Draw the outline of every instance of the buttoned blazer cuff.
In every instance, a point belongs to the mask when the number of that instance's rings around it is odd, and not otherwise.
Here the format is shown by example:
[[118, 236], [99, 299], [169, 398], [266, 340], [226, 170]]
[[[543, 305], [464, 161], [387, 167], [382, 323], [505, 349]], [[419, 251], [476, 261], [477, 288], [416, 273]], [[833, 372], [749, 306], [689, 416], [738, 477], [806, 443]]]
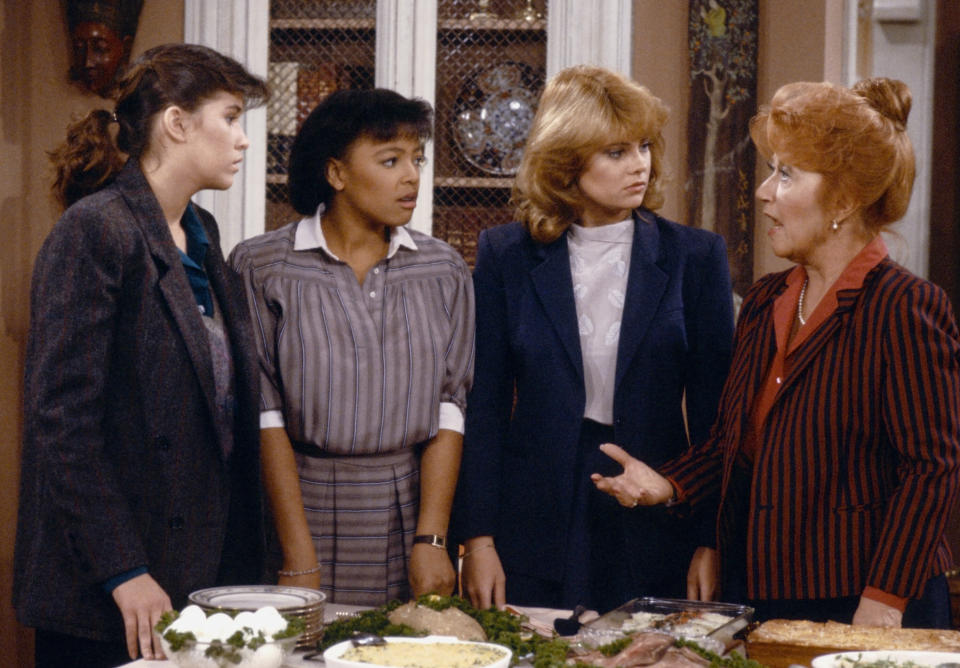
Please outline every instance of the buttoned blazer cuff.
[[681, 487], [672, 476], [666, 475], [665, 477], [671, 484], [674, 490], [674, 494], [672, 498], [665, 503], [666, 507], [670, 507], [686, 503], [686, 497]]

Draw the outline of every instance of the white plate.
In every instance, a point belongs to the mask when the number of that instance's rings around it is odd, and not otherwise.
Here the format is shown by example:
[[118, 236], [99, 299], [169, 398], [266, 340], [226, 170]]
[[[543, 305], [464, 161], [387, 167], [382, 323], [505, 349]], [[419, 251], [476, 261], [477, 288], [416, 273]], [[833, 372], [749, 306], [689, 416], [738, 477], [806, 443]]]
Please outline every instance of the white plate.
[[870, 651], [851, 651], [819, 655], [812, 660], [812, 668], [852, 668], [854, 662], [869, 663], [880, 661], [891, 661], [899, 664], [912, 663], [917, 666], [934, 667], [944, 663], [960, 663], [960, 653], [925, 651], [891, 650], [872, 650]]
[[[511, 650], [503, 646], [489, 643], [462, 641], [452, 636], [404, 637], [393, 637], [389, 636], [384, 639], [388, 642], [407, 642], [427, 644], [438, 643], [453, 643], [491, 647], [504, 652], [504, 657], [483, 667], [485, 668], [508, 668], [512, 655]], [[339, 658], [353, 645], [349, 639], [329, 647], [323, 654], [324, 661], [326, 668], [374, 668], [374, 664], [351, 661]], [[382, 666], [376, 666], [376, 668], [391, 668]]]
[[318, 606], [324, 602], [326, 596], [321, 592], [309, 588], [273, 585], [259, 585], [255, 586], [226, 586], [203, 589], [191, 593], [188, 598], [190, 602], [202, 607], [235, 610], [249, 610], [254, 611], [265, 606], [272, 606], [281, 612], [305, 609]]

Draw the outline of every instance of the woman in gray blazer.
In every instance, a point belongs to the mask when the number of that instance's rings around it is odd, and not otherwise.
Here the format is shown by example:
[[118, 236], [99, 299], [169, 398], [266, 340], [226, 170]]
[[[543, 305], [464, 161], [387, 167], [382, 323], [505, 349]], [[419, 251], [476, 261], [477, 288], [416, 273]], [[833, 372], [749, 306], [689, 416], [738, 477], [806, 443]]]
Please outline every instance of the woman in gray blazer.
[[67, 142], [51, 155], [58, 171], [54, 191], [67, 209], [43, 245], [34, 268], [24, 390], [24, 438], [13, 599], [20, 622], [36, 628], [36, 666], [114, 666], [136, 656], [163, 657], [151, 631], [163, 611], [183, 605], [190, 591], [222, 583], [259, 581], [262, 548], [257, 433], [257, 379], [251, 327], [240, 281], [224, 264], [215, 220], [189, 200], [201, 188], [229, 188], [249, 143], [238, 120], [246, 106], [266, 98], [266, 86], [236, 62], [204, 47], [176, 44], [156, 47], [143, 54], [121, 80], [114, 113], [98, 109], [69, 128]]

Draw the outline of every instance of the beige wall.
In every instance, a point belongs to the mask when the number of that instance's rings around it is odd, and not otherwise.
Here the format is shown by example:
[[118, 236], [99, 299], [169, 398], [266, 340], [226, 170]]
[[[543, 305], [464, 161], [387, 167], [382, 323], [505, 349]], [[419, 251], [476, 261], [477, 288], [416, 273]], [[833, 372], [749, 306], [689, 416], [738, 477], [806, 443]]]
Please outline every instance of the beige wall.
[[633, 34], [634, 50], [632, 64], [632, 77], [647, 87], [670, 108], [670, 117], [664, 130], [666, 174], [665, 203], [659, 213], [672, 220], [685, 222], [686, 208], [683, 198], [683, 185], [686, 178], [687, 116], [690, 94], [688, 71], [689, 65], [687, 46], [688, 0], [669, 0], [665, 2], [633, 2]]
[[[55, 147], [63, 139], [65, 127], [73, 115], [80, 115], [97, 106], [106, 106], [107, 101], [83, 92], [68, 83], [66, 75], [69, 59], [66, 28], [59, 1], [30, 2], [3, 0], [0, 16], [0, 221], [0, 609], [0, 666], [32, 666], [32, 642], [29, 633], [15, 623], [10, 601], [18, 477], [20, 432], [22, 424], [20, 395], [25, 337], [28, 321], [29, 283], [33, 259], [58, 213], [49, 196], [50, 173], [45, 152]], [[145, 0], [133, 54], [159, 43], [183, 40], [183, 0]]]

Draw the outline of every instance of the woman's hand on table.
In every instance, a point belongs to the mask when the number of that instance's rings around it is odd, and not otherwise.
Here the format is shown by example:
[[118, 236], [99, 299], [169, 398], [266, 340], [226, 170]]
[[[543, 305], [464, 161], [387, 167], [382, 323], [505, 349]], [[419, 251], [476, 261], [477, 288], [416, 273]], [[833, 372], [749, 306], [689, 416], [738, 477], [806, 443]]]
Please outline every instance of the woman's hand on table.
[[858, 607], [854, 614], [852, 621], [853, 625], [893, 628], [900, 628], [902, 624], [902, 612], [896, 608], [866, 597], [861, 597]]
[[434, 593], [446, 596], [452, 594], [456, 583], [456, 575], [455, 570], [445, 549], [441, 549], [428, 544], [415, 544], [412, 549], [409, 573], [409, 578], [412, 594], [414, 598], [427, 593]]
[[691, 560], [687, 576], [687, 598], [691, 600], [710, 601], [714, 600], [718, 578], [718, 558], [716, 549], [700, 546], [696, 550]]
[[165, 658], [159, 639], [152, 631], [163, 613], [172, 609], [170, 598], [155, 580], [147, 572], [122, 583], [112, 590], [112, 596], [121, 613], [125, 629], [125, 636], [128, 652], [132, 660], [138, 657], [138, 646], [143, 658], [148, 660]]
[[480, 536], [468, 540], [464, 545], [461, 574], [463, 591], [477, 610], [493, 607], [502, 608], [506, 605], [505, 594], [505, 574], [494, 544], [492, 536]]
[[620, 447], [611, 443], [606, 443], [599, 446], [600, 450], [620, 464], [624, 472], [616, 476], [603, 476], [597, 473], [591, 474], [591, 479], [599, 490], [615, 497], [622, 506], [630, 508], [640, 505], [656, 505], [669, 501], [674, 495], [673, 484], [643, 462], [635, 458]]

